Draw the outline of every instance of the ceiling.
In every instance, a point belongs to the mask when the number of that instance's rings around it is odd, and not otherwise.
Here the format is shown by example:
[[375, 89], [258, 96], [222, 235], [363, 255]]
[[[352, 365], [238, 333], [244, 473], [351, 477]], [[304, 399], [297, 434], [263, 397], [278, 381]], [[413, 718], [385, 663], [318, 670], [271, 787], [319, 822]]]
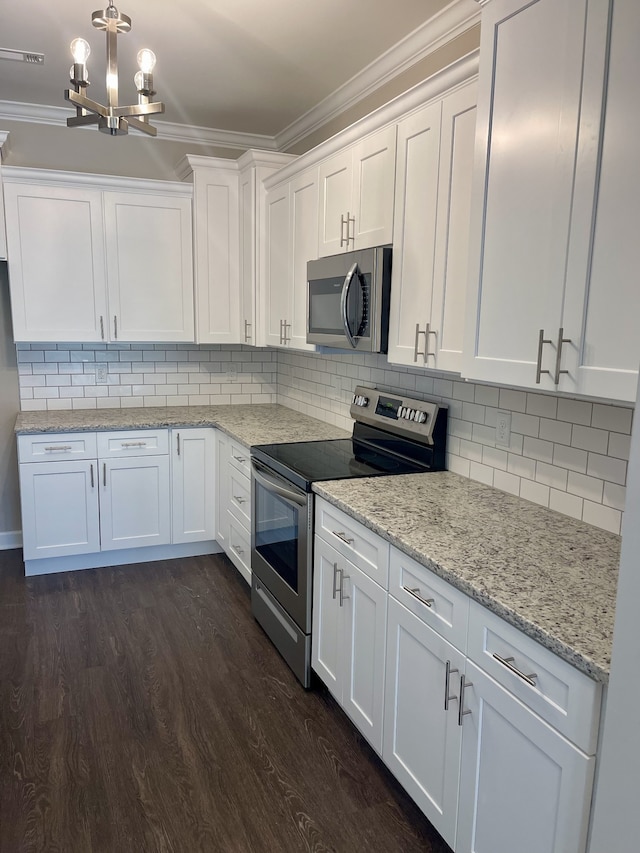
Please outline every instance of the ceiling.
[[[386, 3], [369, 0], [133, 0], [122, 0], [116, 6], [133, 20], [131, 32], [118, 37], [120, 103], [134, 103], [136, 98], [132, 78], [137, 69], [135, 58], [140, 47], [152, 47], [158, 58], [154, 74], [158, 97], [166, 103], [165, 121], [237, 132], [275, 136], [449, 4], [451, 0], [395, 0]], [[87, 63], [92, 84], [87, 95], [104, 103], [105, 35], [91, 26], [91, 16], [100, 0], [21, 0], [5, 8], [0, 35], [0, 47], [45, 53], [44, 66], [0, 60], [0, 96], [3, 100], [58, 107], [66, 106], [63, 96], [72, 59], [67, 46], [78, 35], [90, 42], [93, 51]]]

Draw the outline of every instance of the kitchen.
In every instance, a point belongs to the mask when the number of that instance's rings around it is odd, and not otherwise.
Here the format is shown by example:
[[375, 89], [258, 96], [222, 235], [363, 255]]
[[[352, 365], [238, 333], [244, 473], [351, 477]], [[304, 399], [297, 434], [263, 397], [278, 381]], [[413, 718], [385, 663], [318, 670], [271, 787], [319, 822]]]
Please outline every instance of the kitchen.
[[[611, 405], [606, 394], [594, 394], [596, 400], [524, 391], [516, 380], [511, 387], [471, 382], [406, 367], [394, 367], [381, 355], [349, 356], [296, 352], [279, 347], [276, 336], [276, 350], [255, 351], [231, 344], [204, 346], [145, 344], [65, 345], [63, 340], [54, 346], [27, 342], [18, 344], [18, 362], [21, 367], [21, 407], [23, 412], [87, 407], [101, 409], [106, 402], [126, 406], [199, 405], [252, 402], [278, 402], [344, 429], [349, 429], [348, 402], [356, 383], [401, 390], [409, 396], [436, 396], [450, 404], [449, 469], [573, 515], [579, 511], [582, 520], [618, 534], [620, 530], [631, 419], [630, 398], [615, 396], [628, 405]], [[512, 440], [522, 444], [502, 452], [489, 437], [488, 430], [494, 430], [498, 412], [510, 413]], [[82, 377], [90, 376], [87, 366], [106, 362], [111, 380], [107, 393], [92, 381], [73, 381], [73, 365], [83, 365]], [[26, 124], [6, 122], [11, 134], [10, 170], [29, 147], [21, 144]], [[68, 142], [85, 150], [87, 133], [80, 133], [81, 143]], [[197, 370], [179, 370], [182, 362], [199, 365]], [[544, 442], [567, 450], [554, 450], [550, 459], [543, 455], [551, 450]], [[578, 447], [567, 434], [580, 436]], [[544, 369], [554, 371], [545, 358]], [[208, 382], [198, 381], [204, 371]], [[535, 372], [535, 351], [531, 361]], [[164, 362], [168, 370], [157, 369]]]

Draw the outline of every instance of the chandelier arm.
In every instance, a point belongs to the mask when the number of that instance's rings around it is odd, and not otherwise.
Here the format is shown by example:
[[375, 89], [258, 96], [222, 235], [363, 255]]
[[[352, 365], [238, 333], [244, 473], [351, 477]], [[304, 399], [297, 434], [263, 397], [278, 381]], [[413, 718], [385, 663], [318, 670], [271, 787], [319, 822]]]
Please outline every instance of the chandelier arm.
[[151, 125], [143, 121], [132, 116], [128, 116], [126, 120], [132, 127], [143, 132], [148, 135], [153, 136], [157, 136], [157, 129]]
[[93, 124], [97, 124], [100, 120], [100, 116], [96, 114], [89, 114], [70, 117], [67, 118], [67, 126], [70, 127], [84, 126]]
[[90, 99], [83, 95], [81, 95], [72, 90], [67, 89], [64, 96], [66, 100], [71, 102], [77, 106], [91, 111], [102, 117], [108, 117], [110, 113], [109, 108], [105, 107], [97, 102]]
[[164, 113], [164, 104], [161, 102], [152, 102], [154, 103], [141, 104], [118, 107], [113, 108], [109, 113], [115, 116], [124, 116], [128, 117], [133, 116], [141, 116], [160, 113]]

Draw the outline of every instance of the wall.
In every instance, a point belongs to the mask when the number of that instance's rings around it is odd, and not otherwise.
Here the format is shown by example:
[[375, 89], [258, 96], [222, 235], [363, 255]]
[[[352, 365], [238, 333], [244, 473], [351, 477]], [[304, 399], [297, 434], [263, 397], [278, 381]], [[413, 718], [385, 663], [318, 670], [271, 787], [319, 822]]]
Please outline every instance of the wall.
[[19, 407], [18, 379], [15, 348], [12, 335], [7, 266], [5, 262], [0, 262], [0, 548], [13, 547], [19, 544], [19, 532], [21, 528], [16, 445], [14, 433], [15, 418]]
[[[178, 344], [169, 345], [145, 344], [17, 344], [17, 355], [20, 386], [20, 406], [23, 411], [66, 409], [89, 409], [184, 405], [214, 405], [234, 403], [271, 403], [276, 401], [276, 355], [274, 351], [237, 346]], [[107, 364], [107, 384], [96, 384], [96, 364]]]
[[[361, 383], [392, 391], [402, 389], [410, 396], [435, 398], [449, 404], [448, 469], [615, 533], [620, 533], [626, 490], [626, 481], [633, 408], [569, 398], [565, 396], [534, 393], [462, 381], [451, 375], [430, 373], [388, 365], [385, 356], [358, 354], [297, 354], [281, 351], [278, 355], [278, 402], [350, 430], [349, 406], [355, 384]], [[508, 448], [497, 447], [494, 440], [497, 409], [512, 412], [511, 442]]]

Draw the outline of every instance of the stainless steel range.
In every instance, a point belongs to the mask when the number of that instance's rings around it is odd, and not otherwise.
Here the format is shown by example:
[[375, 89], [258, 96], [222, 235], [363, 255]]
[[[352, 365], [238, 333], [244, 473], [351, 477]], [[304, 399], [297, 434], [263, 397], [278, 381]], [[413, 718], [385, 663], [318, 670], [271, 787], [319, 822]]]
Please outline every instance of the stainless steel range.
[[421, 400], [357, 386], [349, 412], [355, 421], [351, 438], [253, 446], [251, 450], [253, 505], [251, 542], [252, 612], [304, 686], [310, 685], [313, 548], [313, 482], [340, 479], [436, 471], [445, 469], [447, 407], [437, 402]]

